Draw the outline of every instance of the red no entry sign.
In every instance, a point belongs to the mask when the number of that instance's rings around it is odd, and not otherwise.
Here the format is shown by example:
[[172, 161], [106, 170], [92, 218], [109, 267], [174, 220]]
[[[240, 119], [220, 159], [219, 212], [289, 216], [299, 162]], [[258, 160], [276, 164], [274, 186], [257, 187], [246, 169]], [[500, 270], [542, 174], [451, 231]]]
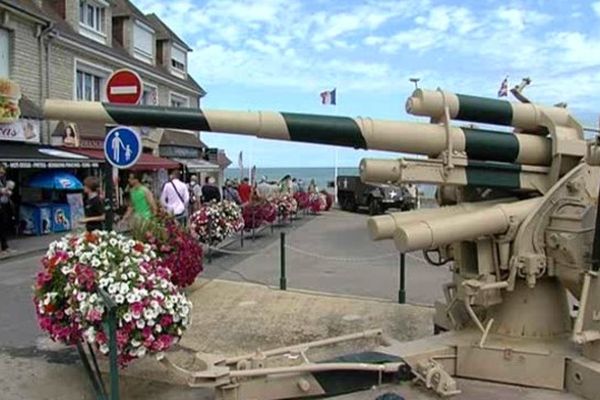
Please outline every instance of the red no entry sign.
[[112, 73], [108, 79], [106, 85], [106, 97], [110, 103], [121, 104], [138, 104], [143, 94], [143, 84], [139, 75], [134, 71], [126, 69], [121, 69]]

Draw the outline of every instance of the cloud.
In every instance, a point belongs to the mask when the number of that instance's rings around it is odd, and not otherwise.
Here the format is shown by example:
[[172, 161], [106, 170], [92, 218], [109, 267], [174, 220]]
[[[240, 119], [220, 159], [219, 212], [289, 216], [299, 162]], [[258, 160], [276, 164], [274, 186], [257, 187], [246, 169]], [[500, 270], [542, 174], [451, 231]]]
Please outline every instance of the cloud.
[[280, 88], [303, 92], [320, 90], [333, 85], [348, 91], [392, 93], [400, 89], [408, 90], [408, 76], [421, 76], [423, 85], [446, 87], [479, 94], [495, 92], [501, 79], [508, 73], [513, 82], [530, 75], [534, 83], [529, 90], [533, 98], [548, 102], [564, 101], [588, 110], [594, 102], [589, 99], [600, 90], [600, 33], [592, 28], [600, 15], [600, 0], [590, 5], [594, 12], [585, 12], [584, 6], [569, 8], [566, 15], [582, 11], [577, 24], [556, 24], [563, 16], [549, 13], [557, 8], [541, 7], [539, 2], [508, 2], [496, 5], [492, 2], [463, 3], [459, 6], [426, 0], [367, 0], [359, 2], [342, 2], [291, 0], [175, 0], [167, 2], [156, 0], [133, 0], [144, 12], [155, 12], [195, 49], [190, 55], [190, 72], [210, 93], [212, 85], [230, 85], [257, 89]]

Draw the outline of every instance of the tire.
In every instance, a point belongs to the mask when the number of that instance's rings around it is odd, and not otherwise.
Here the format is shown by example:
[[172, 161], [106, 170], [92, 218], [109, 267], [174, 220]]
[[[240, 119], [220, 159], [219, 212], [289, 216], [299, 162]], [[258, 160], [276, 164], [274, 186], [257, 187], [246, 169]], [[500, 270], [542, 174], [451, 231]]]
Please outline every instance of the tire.
[[356, 212], [358, 208], [358, 207], [354, 198], [355, 197], [348, 197], [346, 202], [347, 210], [348, 211], [352, 212]]
[[375, 198], [371, 198], [368, 205], [369, 210], [369, 214], [373, 216], [378, 215], [382, 213], [382, 206], [380, 201], [379, 200]]

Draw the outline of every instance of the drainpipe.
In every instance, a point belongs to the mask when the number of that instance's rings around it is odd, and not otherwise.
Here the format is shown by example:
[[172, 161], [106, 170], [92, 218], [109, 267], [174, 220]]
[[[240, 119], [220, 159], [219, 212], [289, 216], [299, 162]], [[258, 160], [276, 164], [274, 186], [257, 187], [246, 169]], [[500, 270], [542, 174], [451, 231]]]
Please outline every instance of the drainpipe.
[[[44, 100], [49, 97], [49, 48], [50, 50], [49, 41], [54, 35], [54, 23], [50, 21], [48, 25], [43, 29], [38, 30], [37, 38], [38, 40], [40, 65], [39, 66], [39, 93], [40, 91], [39, 101], [40, 107], [43, 108]], [[49, 121], [46, 121], [46, 136], [44, 141], [48, 144], [51, 142], [50, 125]], [[44, 96], [44, 80], [46, 84], [45, 86], [46, 92]], [[46, 45], [46, 51], [44, 51], [44, 42]], [[44, 41], [45, 37], [49, 40]], [[44, 77], [44, 68], [46, 73]], [[44, 53], [46, 57], [44, 59]], [[45, 63], [45, 69], [44, 66], [44, 61]]]

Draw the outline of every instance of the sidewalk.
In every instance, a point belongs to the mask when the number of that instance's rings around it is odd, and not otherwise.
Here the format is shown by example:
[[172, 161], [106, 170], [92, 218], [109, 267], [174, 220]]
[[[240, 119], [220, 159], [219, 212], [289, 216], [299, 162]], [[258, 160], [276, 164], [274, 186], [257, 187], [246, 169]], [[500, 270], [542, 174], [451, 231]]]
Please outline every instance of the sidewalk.
[[50, 243], [65, 235], [65, 233], [56, 233], [40, 236], [27, 236], [15, 238], [8, 241], [9, 247], [12, 251], [8, 253], [0, 255], [0, 262], [13, 258], [31, 254], [44, 252], [48, 247]]

